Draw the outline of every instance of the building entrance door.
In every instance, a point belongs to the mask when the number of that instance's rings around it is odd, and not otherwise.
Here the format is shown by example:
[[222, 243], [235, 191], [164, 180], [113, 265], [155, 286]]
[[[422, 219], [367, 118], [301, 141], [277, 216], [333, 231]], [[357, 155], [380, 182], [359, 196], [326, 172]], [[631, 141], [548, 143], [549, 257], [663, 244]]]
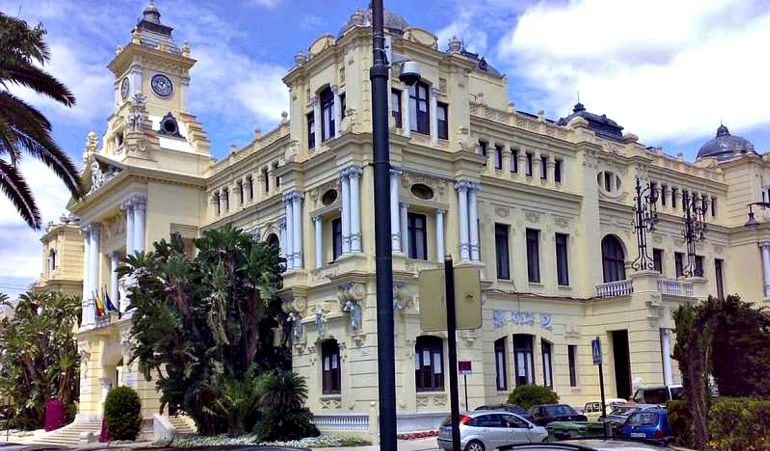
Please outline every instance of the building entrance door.
[[629, 349], [628, 334], [627, 330], [611, 331], [612, 337], [613, 354], [614, 366], [614, 370], [617, 398], [630, 399], [632, 395], [631, 391], [632, 387], [631, 380], [630, 354]]

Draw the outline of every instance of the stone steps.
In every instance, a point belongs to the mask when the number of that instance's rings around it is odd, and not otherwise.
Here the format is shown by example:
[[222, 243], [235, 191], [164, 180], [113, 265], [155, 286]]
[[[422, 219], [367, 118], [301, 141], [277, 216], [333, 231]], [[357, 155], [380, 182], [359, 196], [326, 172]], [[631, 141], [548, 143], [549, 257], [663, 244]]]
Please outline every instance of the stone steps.
[[26, 443], [37, 445], [47, 445], [69, 447], [78, 447], [80, 443], [80, 439], [81, 433], [86, 433], [90, 432], [98, 437], [101, 429], [101, 423], [97, 422], [84, 422], [80, 423], [73, 423], [60, 429], [39, 435], [27, 437], [25, 440]]
[[194, 434], [197, 432], [192, 423], [192, 420], [188, 418], [183, 418], [180, 416], [169, 416], [168, 418], [170, 423], [176, 428], [179, 435], [189, 435]]

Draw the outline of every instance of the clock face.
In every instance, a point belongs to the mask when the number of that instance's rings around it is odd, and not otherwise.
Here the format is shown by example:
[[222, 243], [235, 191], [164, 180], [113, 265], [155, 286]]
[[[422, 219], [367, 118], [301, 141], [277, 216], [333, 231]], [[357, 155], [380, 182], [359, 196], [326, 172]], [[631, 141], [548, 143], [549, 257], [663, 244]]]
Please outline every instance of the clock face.
[[121, 97], [124, 101], [128, 96], [130, 83], [128, 78], [127, 77], [122, 80], [120, 88], [120, 90]]
[[173, 85], [170, 79], [166, 76], [162, 74], [157, 74], [152, 77], [151, 82], [151, 86], [154, 93], [161, 97], [167, 97], [171, 95], [173, 91]]

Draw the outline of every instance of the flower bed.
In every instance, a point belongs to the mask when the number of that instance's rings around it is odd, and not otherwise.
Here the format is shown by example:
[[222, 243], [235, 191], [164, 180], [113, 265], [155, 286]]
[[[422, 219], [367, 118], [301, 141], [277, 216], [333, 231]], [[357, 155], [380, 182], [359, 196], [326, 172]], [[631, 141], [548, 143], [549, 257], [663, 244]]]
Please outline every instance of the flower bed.
[[256, 434], [247, 434], [236, 437], [232, 437], [225, 435], [221, 435], [208, 437], [200, 436], [194, 436], [179, 438], [172, 443], [172, 447], [186, 448], [206, 446], [258, 445], [261, 446], [277, 446], [307, 448], [342, 447], [355, 446], [367, 446], [372, 444], [367, 440], [354, 436], [331, 434], [305, 438], [300, 440], [268, 442], [258, 442], [258, 438]]

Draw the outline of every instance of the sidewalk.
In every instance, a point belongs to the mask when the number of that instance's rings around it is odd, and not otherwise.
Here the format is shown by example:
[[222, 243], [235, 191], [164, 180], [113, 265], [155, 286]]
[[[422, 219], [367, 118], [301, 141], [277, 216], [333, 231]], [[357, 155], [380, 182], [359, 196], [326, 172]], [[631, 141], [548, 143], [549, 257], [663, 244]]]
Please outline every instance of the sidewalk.
[[[438, 450], [436, 439], [434, 436], [429, 438], [413, 440], [398, 440], [398, 451], [434, 451]], [[360, 447], [348, 447], [326, 448], [314, 448], [314, 451], [379, 451], [379, 447], [376, 443], [375, 445]]]

